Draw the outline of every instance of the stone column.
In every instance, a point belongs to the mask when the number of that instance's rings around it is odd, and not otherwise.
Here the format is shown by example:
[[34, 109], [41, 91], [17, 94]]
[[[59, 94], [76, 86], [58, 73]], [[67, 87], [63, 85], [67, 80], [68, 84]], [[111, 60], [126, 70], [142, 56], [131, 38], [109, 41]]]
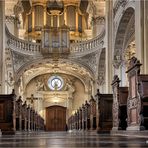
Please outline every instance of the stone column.
[[144, 73], [147, 74], [148, 74], [148, 67], [147, 69], [148, 65], [148, 1], [146, 0], [144, 2]]
[[106, 93], [112, 93], [112, 90], [111, 85], [107, 85], [112, 83], [113, 71], [112, 61], [113, 53], [112, 48], [113, 50], [113, 6], [112, 2], [113, 4], [112, 0], [106, 0], [106, 19], [105, 17], [106, 23], [106, 37], [105, 41], [106, 47], [106, 52], [105, 56], [106, 62], [105, 60], [106, 70], [105, 69], [106, 73], [105, 82], [106, 86]]
[[5, 1], [1, 0], [3, 1], [0, 1], [0, 94], [5, 93]]
[[136, 51], [136, 56], [140, 61], [143, 65], [141, 68], [141, 72], [144, 73], [144, 66], [145, 68], [144, 61], [144, 20], [143, 22], [144, 18], [144, 2], [143, 0], [139, 1], [140, 0], [136, 1], [135, 2], [135, 11], [136, 9], [135, 14], [135, 35]]

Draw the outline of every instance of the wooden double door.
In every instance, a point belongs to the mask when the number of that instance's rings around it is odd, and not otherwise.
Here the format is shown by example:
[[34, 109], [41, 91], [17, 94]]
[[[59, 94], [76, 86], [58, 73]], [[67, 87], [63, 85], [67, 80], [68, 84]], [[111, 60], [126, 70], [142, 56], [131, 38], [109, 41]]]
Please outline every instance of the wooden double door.
[[65, 131], [66, 129], [66, 108], [61, 106], [49, 106], [51, 107], [47, 107], [46, 110], [46, 130], [49, 131]]

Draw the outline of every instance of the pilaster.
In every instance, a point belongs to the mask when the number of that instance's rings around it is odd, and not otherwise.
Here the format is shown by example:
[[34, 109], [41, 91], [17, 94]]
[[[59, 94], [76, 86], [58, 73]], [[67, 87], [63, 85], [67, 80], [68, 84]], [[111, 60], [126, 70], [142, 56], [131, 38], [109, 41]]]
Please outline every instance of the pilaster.
[[105, 40], [106, 44], [106, 54], [105, 58], [106, 60], [105, 62], [106, 68], [105, 72], [106, 70], [106, 76], [105, 80], [106, 84], [106, 93], [110, 93], [112, 92], [111, 85], [110, 85], [112, 82], [113, 72], [112, 59], [113, 59], [112, 57], [113, 53], [112, 48], [113, 50], [112, 46], [113, 48], [113, 6], [112, 2], [113, 4], [112, 0], [107, 0], [106, 3], [106, 20], [105, 18], [106, 22], [106, 40], [105, 38], [106, 42]]
[[144, 65], [145, 67], [144, 62], [144, 20], [143, 22], [144, 18], [144, 2], [143, 0], [139, 1], [139, 0], [135, 2], [135, 27], [136, 28], [135, 35], [136, 51], [136, 56], [140, 61], [143, 65], [141, 68], [141, 71], [143, 74], [144, 70]]
[[144, 2], [144, 73], [147, 74], [148, 74], [148, 67], [147, 69], [148, 65], [148, 1], [146, 0]]
[[0, 93], [5, 93], [5, 1], [0, 1]]

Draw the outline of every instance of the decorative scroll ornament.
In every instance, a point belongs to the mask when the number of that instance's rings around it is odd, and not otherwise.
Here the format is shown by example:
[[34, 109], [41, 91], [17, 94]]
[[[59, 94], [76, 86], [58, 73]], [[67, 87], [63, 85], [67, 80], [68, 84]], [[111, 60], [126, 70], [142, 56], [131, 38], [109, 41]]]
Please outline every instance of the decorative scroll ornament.
[[120, 69], [119, 68], [122, 63], [122, 56], [118, 54], [116, 55], [114, 55], [113, 64], [113, 65], [116, 69]]
[[105, 24], [105, 17], [103, 16], [99, 16], [97, 17], [92, 17], [92, 22], [91, 23], [95, 25], [96, 24]]
[[103, 85], [105, 82], [105, 71], [100, 71], [102, 72], [99, 71], [97, 83], [99, 86]]
[[26, 56], [13, 51], [12, 54], [13, 60], [14, 70], [16, 71], [22, 66], [28, 62], [31, 61], [32, 57]]
[[127, 0], [117, 0], [115, 3], [113, 11], [114, 11], [114, 18], [117, 12], [121, 6], [124, 7], [126, 6], [127, 2]]
[[97, 69], [97, 66], [98, 62], [97, 64], [98, 58], [98, 53], [91, 53], [93, 54], [89, 54], [81, 58], [78, 58], [91, 68], [94, 73], [96, 73]]

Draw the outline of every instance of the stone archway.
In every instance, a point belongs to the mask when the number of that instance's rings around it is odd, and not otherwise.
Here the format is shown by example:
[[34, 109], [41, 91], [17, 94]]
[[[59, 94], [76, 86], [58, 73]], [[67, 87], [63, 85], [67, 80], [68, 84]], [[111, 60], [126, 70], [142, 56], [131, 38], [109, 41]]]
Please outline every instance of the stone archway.
[[106, 52], [104, 51], [107, 49], [103, 48], [101, 53], [100, 56], [99, 60], [98, 73], [98, 81], [97, 82], [100, 87], [104, 85], [105, 81], [105, 56]]
[[115, 75], [117, 70], [117, 74], [118, 73], [121, 80], [121, 84], [122, 86], [126, 86], [127, 84], [127, 78], [125, 74], [125, 73], [127, 69], [127, 61], [125, 61], [125, 51], [128, 47], [131, 42], [135, 40], [135, 10], [131, 7], [130, 7], [126, 9], [120, 20], [120, 22], [117, 31], [115, 35], [114, 52], [113, 63], [115, 70]]
[[135, 17], [135, 11], [134, 9], [130, 7], [131, 8], [127, 8], [124, 13], [120, 21], [117, 31], [115, 35], [114, 51], [114, 55], [113, 64], [116, 69], [118, 69], [119, 68], [123, 60], [122, 58], [122, 54], [124, 50], [128, 45], [127, 44], [132, 37], [133, 39], [133, 34], [135, 34], [135, 26], [134, 21], [135, 23], [134, 15]]

